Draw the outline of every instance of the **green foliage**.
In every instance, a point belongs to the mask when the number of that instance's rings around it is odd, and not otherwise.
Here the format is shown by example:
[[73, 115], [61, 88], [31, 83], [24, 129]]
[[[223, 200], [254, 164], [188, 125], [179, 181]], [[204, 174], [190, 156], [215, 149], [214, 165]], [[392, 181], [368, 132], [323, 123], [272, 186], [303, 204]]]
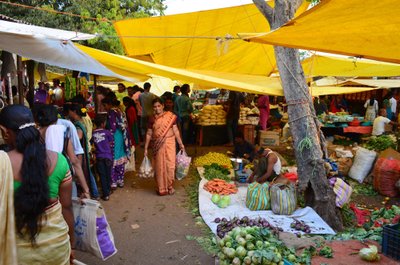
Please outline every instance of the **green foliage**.
[[96, 0], [74, 1], [69, 0], [65, 1], [55, 0], [26, 0], [14, 1], [10, 2], [37, 7], [53, 11], [71, 13], [80, 16], [70, 16], [42, 10], [29, 9], [0, 3], [1, 13], [7, 16], [36, 25], [67, 30], [84, 32], [93, 34], [97, 33], [101, 36], [92, 40], [82, 42], [82, 44], [92, 47], [119, 54], [123, 54], [123, 49], [116, 32], [112, 24], [113, 21], [129, 18], [136, 18], [157, 15], [162, 15], [166, 7], [163, 2], [166, 0]]
[[366, 184], [362, 183], [362, 184], [359, 183], [354, 181], [350, 181], [350, 185], [352, 186], [353, 190], [353, 195], [362, 195], [371, 196], [375, 196], [379, 194], [374, 188], [371, 184]]
[[353, 211], [350, 209], [349, 204], [345, 204], [341, 209], [341, 213], [343, 222], [343, 225], [346, 227], [353, 227], [356, 223], [356, 217]]
[[188, 200], [187, 205], [190, 211], [193, 215], [195, 217], [196, 225], [197, 226], [201, 227], [202, 232], [203, 236], [197, 236], [187, 235], [186, 238], [188, 240], [193, 240], [197, 242], [201, 246], [205, 252], [209, 254], [214, 255], [218, 252], [218, 248], [215, 236], [213, 233], [204, 222], [200, 215], [199, 211], [198, 194], [198, 188], [200, 180], [201, 180], [196, 168], [192, 166], [189, 171], [188, 175], [186, 178], [191, 180], [189, 185], [185, 187], [188, 196]]
[[332, 248], [328, 246], [324, 246], [319, 252], [319, 256], [322, 256], [328, 258], [333, 258], [333, 252]]
[[228, 176], [230, 173], [229, 169], [223, 167], [216, 163], [212, 163], [211, 165], [205, 165], [204, 167], [205, 171], [204, 176], [207, 180], [217, 179], [221, 179], [226, 181], [230, 181], [231, 180], [229, 176]]
[[186, 192], [188, 196], [188, 200], [187, 205], [188, 207], [191, 212], [195, 217], [200, 216], [199, 210], [198, 191], [199, 184], [201, 179], [198, 173], [196, 168], [192, 165], [189, 170], [189, 172], [186, 178], [190, 180], [190, 184], [185, 187]]
[[396, 149], [396, 137], [392, 135], [382, 135], [380, 136], [372, 136], [369, 141], [365, 144], [365, 147], [370, 150], [381, 151], [391, 148]]

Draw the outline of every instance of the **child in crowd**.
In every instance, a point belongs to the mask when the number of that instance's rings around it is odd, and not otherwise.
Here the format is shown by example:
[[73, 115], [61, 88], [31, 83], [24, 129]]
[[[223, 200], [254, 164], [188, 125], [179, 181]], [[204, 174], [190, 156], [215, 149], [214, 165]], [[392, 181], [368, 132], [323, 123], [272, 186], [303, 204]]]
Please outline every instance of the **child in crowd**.
[[109, 200], [111, 185], [111, 172], [113, 164], [113, 152], [114, 138], [110, 132], [110, 131], [105, 129], [106, 123], [106, 115], [100, 115], [95, 116], [94, 122], [97, 128], [93, 132], [92, 141], [94, 145], [95, 150], [94, 152], [96, 161], [95, 163], [97, 172], [100, 178], [102, 189], [102, 199], [106, 201]]

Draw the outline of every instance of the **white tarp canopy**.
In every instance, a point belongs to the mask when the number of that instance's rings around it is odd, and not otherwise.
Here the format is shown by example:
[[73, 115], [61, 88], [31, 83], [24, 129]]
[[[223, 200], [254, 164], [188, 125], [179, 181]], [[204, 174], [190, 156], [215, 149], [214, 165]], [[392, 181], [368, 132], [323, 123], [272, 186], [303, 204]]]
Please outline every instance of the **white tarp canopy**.
[[[109, 76], [132, 82], [137, 81], [136, 79], [123, 76], [115, 73], [76, 47], [70, 39], [80, 40], [94, 38], [94, 35], [87, 34], [34, 26], [2, 21], [0, 24], [0, 49], [40, 62], [68, 69], [104, 76]], [[2, 27], [3, 23], [7, 27]]]
[[28, 35], [36, 37], [43, 37], [61, 40], [73, 40], [75, 41], [92, 39], [96, 37], [96, 35], [78, 32], [69, 31], [63, 30], [44, 27], [24, 24], [6, 21], [0, 20], [0, 31], [6, 33], [25, 35]]

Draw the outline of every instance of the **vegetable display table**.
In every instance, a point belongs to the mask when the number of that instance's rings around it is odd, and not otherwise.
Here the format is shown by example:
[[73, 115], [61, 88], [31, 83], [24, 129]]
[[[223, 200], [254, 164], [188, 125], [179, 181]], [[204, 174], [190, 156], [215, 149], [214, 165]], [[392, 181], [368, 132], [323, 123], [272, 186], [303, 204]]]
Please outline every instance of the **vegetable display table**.
[[344, 127], [343, 130], [344, 133], [352, 133], [367, 134], [371, 134], [372, 132], [373, 127], [371, 126], [347, 126], [349, 127]]
[[220, 125], [204, 126], [196, 125], [196, 136], [197, 142], [200, 146], [204, 146], [221, 145], [226, 144], [228, 141], [227, 129], [226, 125]]
[[324, 127], [326, 126], [320, 128], [323, 132], [325, 137], [337, 135], [345, 136], [352, 139], [354, 141], [360, 142], [360, 137], [364, 134], [371, 134], [372, 132], [372, 126], [356, 126], [338, 127], [330, 126]]

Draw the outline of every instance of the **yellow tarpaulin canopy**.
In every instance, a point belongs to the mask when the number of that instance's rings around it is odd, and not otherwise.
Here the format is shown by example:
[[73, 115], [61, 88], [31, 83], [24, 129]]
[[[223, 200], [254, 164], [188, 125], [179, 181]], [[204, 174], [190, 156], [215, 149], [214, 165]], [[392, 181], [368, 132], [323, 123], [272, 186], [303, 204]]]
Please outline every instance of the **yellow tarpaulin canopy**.
[[348, 87], [342, 86], [344, 87], [328, 86], [321, 87], [315, 86], [311, 87], [310, 88], [310, 89], [312, 96], [333, 95], [345, 94], [349, 94], [363, 92], [379, 89], [381, 88], [373, 87]]
[[[176, 85], [182, 85], [177, 82], [165, 77], [154, 76], [146, 80], [147, 83], [148, 81], [151, 85], [151, 92], [156, 95], [160, 96], [165, 92], [167, 91], [172, 92], [172, 88]], [[106, 83], [101, 83], [101, 82], [97, 85], [101, 85], [109, 88], [115, 91], [119, 89], [117, 83], [122, 83], [127, 87], [137, 85], [142, 88], [145, 82], [129, 83], [131, 82], [121, 81], [120, 82]]]
[[400, 87], [400, 79], [338, 79], [334, 77], [326, 77], [313, 82], [313, 85], [318, 86], [366, 86], [380, 88], [395, 88]]
[[400, 76], [400, 64], [389, 63], [376, 61], [375, 60], [361, 59], [353, 57], [321, 53], [316, 53], [302, 62], [303, 69], [307, 77], [318, 76], [332, 76], [355, 77], [359, 76], [362, 77], [369, 77], [374, 76], [385, 77]]
[[[167, 16], [124, 20], [113, 23], [128, 57], [146, 59], [155, 63], [184, 69], [209, 70], [219, 72], [227, 72], [245, 74], [264, 75], [268, 76], [276, 66], [273, 47], [254, 43], [245, 43], [237, 39], [229, 39], [241, 32], [247, 32], [268, 31], [270, 27], [267, 21], [253, 3], [240, 6]], [[304, 12], [308, 6], [305, 0], [298, 13]], [[272, 5], [273, 1], [267, 2]]]
[[[231, 90], [252, 93], [275, 95], [283, 95], [282, 88], [276, 85], [281, 83], [278, 78], [271, 78], [263, 76], [254, 76], [229, 73], [224, 73], [209, 71], [193, 71], [166, 66], [148, 62], [110, 53], [81, 45], [74, 44], [81, 50], [115, 73], [129, 77], [134, 77], [144, 81], [150, 77], [155, 75], [169, 78], [173, 80], [178, 80], [184, 82], [196, 84], [204, 88], [213, 88], [217, 87], [224, 88]], [[165, 91], [169, 91], [173, 88], [165, 88]], [[253, 83], [249, 81], [254, 80]]]
[[400, 51], [399, 47], [400, 39], [400, 5], [398, 1], [388, 0], [351, 0], [347, 1], [341, 0], [324, 0], [317, 5], [280, 28], [269, 33], [259, 34], [245, 34], [240, 36], [247, 37], [248, 41], [282, 46], [341, 54], [389, 62], [400, 63]]
[[[182, 82], [193, 83], [201, 88], [206, 89], [218, 87], [236, 91], [251, 93], [272, 95], [279, 96], [283, 96], [283, 91], [279, 77], [268, 77], [257, 75], [249, 75], [233, 73], [224, 73], [212, 71], [198, 70], [187, 70], [160, 65], [123, 56], [114, 54], [80, 45], [74, 44], [81, 50], [96, 60], [109, 69], [118, 74], [122, 75], [138, 77], [146, 81], [149, 77], [156, 76], [168, 77], [173, 80], [178, 80]], [[354, 93], [376, 89], [375, 87], [323, 87], [311, 88], [312, 95], [323, 95], [347, 93]], [[165, 87], [163, 91], [171, 91], [172, 87]]]

